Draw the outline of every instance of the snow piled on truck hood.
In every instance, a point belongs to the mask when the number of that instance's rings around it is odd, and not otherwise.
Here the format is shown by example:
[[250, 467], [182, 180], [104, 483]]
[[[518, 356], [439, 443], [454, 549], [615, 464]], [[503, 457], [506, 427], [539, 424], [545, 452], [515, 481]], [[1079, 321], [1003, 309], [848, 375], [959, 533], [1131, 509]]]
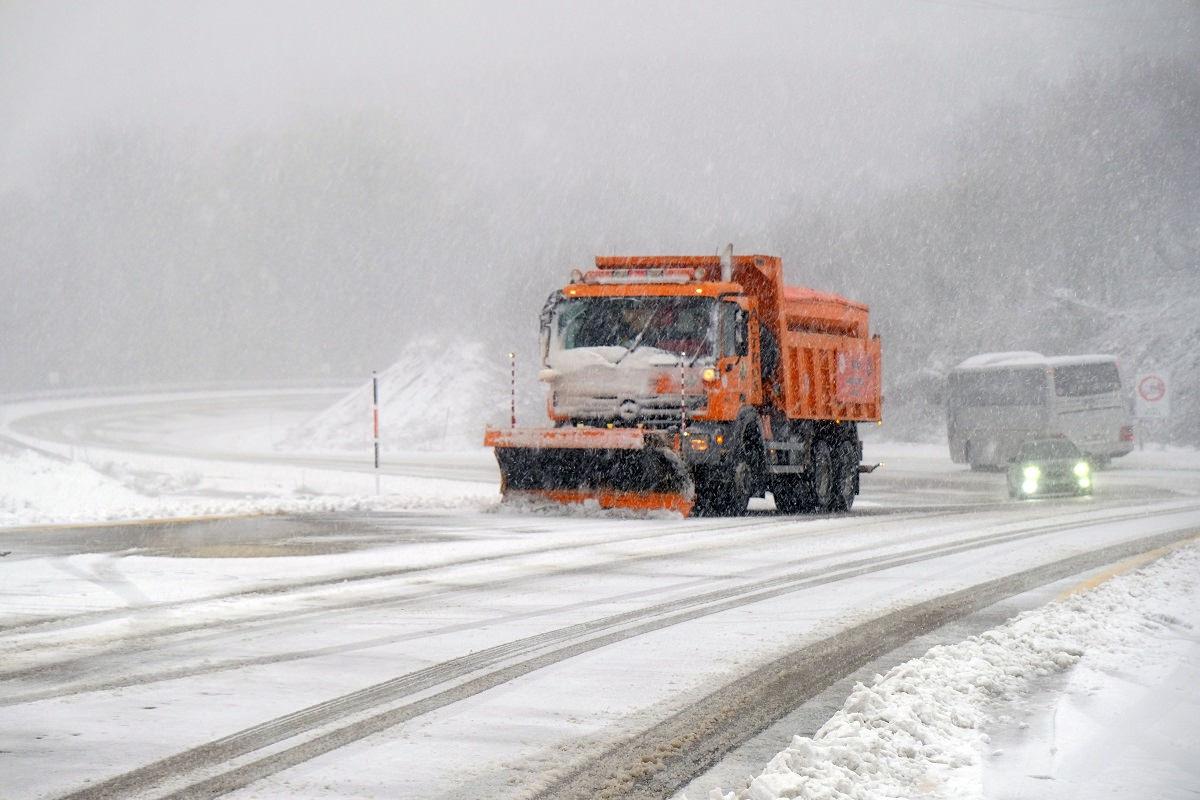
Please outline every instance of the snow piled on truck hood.
[[[481, 447], [484, 425], [507, 419], [510, 398], [508, 367], [504, 352], [490, 352], [483, 342], [425, 336], [406, 345], [396, 362], [379, 374], [381, 446], [388, 451], [433, 450], [474, 448]], [[334, 405], [290, 431], [280, 446], [284, 449], [313, 452], [369, 451], [372, 441], [372, 389], [369, 380], [354, 389]]]
[[843, 706], [812, 738], [796, 736], [742, 792], [711, 791], [712, 800], [840, 799], [857, 800], [901, 797], [978, 798], [983, 796], [982, 755], [988, 740], [983, 728], [1004, 708], [1003, 703], [1028, 691], [1034, 679], [1067, 669], [1081, 660], [1120, 661], [1126, 671], [1135, 671], [1154, 637], [1175, 636], [1164, 623], [1179, 613], [1182, 599], [1195, 603], [1200, 582], [1200, 550], [1190, 546], [1133, 574], [1115, 577], [1099, 587], [1021, 615], [1002, 626], [956, 645], [933, 647], [925, 656], [900, 664], [868, 685], [858, 684]]

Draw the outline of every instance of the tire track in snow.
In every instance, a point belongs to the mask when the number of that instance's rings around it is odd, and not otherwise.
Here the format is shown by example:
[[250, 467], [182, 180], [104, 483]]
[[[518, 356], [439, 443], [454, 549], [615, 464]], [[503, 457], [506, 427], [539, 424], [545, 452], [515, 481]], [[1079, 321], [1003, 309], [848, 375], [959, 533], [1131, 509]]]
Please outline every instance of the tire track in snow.
[[[736, 526], [711, 524], [701, 530], [726, 532], [732, 527], [765, 534], [752, 539], [716, 542], [699, 547], [689, 541], [680, 551], [623, 556], [609, 562], [550, 569], [474, 584], [443, 585], [426, 592], [358, 599], [305, 610], [287, 609], [226, 620], [186, 623], [135, 635], [121, 634], [109, 648], [2, 672], [0, 680], [11, 682], [27, 679], [46, 680], [61, 674], [76, 682], [70, 685], [29, 691], [0, 698], [0, 707], [89, 692], [110, 690], [237, 669], [348, 652], [444, 634], [486, 628], [505, 623], [552, 615], [581, 606], [596, 605], [596, 601], [574, 603], [414, 632], [379, 637], [327, 647], [216, 661], [205, 656], [202, 664], [161, 668], [154, 671], [130, 672], [128, 659], [151, 651], [164, 640], [195, 632], [201, 633], [177, 643], [181, 647], [233, 638], [240, 639], [256, 630], [277, 631], [278, 620], [288, 624], [345, 617], [363, 610], [415, 605], [465, 592], [488, 591], [521, 584], [531, 579], [552, 578], [583, 572], [608, 571], [699, 553], [709, 554], [761, 545], [777, 540], [797, 538], [797, 532], [783, 527], [797, 518], [776, 518]], [[861, 517], [824, 517], [802, 518], [840, 523], [799, 532], [805, 539], [837, 533], [852, 524], [858, 534], [877, 524], [891, 525], [897, 517], [863, 524]], [[782, 566], [790, 567], [881, 549], [878, 542], [782, 562]], [[903, 543], [908, 545], [952, 535], [942, 530], [911, 537]], [[958, 509], [908, 517], [912, 519], [941, 519], [967, 513]], [[761, 570], [753, 569], [735, 575], [711, 576], [705, 583], [719, 578], [736, 579]], [[683, 585], [667, 585], [639, 596], [678, 590]], [[103, 673], [106, 668], [119, 675], [115, 678], [85, 678]], [[62, 647], [62, 642], [45, 642], [41, 648], [50, 650]], [[615, 540], [618, 544], [645, 538], [638, 536]], [[1001, 527], [1013, 523], [995, 521], [989, 527]], [[1077, 515], [1072, 508], [1063, 515]]]
[[[572, 625], [491, 647], [362, 689], [268, 721], [62, 796], [61, 800], [78, 800], [146, 795], [176, 800], [216, 797], [376, 733], [566, 659], [640, 635], [771, 598], [888, 569], [1087, 526], [1076, 522], [1027, 527], [1000, 535], [979, 536], [891, 555], [851, 561], [817, 570], [805, 570]], [[1110, 552], [1123, 546], [1131, 553], [1194, 535], [1194, 525], [1055, 562], [1042, 568], [1071, 566], [1074, 572], [1111, 561]], [[1139, 519], [1194, 512], [1196, 506], [1129, 515]], [[284, 747], [248, 763], [243, 759], [279, 744]], [[455, 681], [460, 682], [409, 703], [404, 700]], [[981, 585], [1000, 587], [1024, 572]], [[1104, 525], [1116, 520], [1096, 520]]]
[[720, 761], [727, 754], [839, 680], [911, 640], [1007, 598], [1097, 567], [1194, 538], [1197, 527], [1193, 526], [1122, 543], [1039, 566], [885, 614], [775, 660], [681, 710], [667, 720], [575, 767], [569, 774], [534, 795], [534, 800], [665, 800]]
[[[126, 619], [132, 614], [183, 610], [200, 604], [254, 597], [266, 597], [361, 582], [407, 577], [436, 570], [485, 564], [526, 557], [560, 553], [583, 548], [625, 543], [663, 537], [665, 533], [658, 531], [598, 540], [590, 540], [456, 559], [427, 565], [366, 570], [315, 577], [279, 583], [262, 584], [243, 589], [145, 605], [100, 610], [0, 625], [0, 635], [35, 630], [59, 630], [118, 619]], [[666, 536], [709, 532], [763, 524], [759, 522], [747, 522], [741, 525], [718, 524], [667, 531]], [[102, 535], [104, 530], [119, 530], [139, 523], [80, 526], [91, 535]], [[284, 516], [277, 519], [292, 520], [308, 524], [322, 522], [322, 517], [295, 518]], [[180, 522], [161, 522], [165, 526], [179, 527]]]
[[[623, 556], [601, 563], [549, 569], [480, 583], [440, 586], [429, 591], [345, 601], [307, 610], [287, 609], [215, 622], [222, 627], [214, 632], [212, 621], [188, 623], [134, 635], [121, 634], [112, 647], [67, 658], [0, 672], [0, 680], [11, 682], [31, 678], [42, 680], [61, 674], [79, 681], [83, 676], [94, 675], [109, 667], [121, 676], [110, 680], [98, 679], [63, 687], [27, 692], [0, 698], [0, 707], [82, 693], [115, 689], [236, 669], [345, 652], [550, 615], [577, 608], [598, 605], [596, 599], [403, 634], [379, 637], [348, 644], [215, 662], [206, 657], [203, 665], [168, 668], [149, 673], [131, 674], [126, 659], [148, 651], [161, 641], [197, 631], [201, 634], [177, 643], [184, 646], [242, 637], [258, 628], [274, 630], [274, 624], [281, 620], [288, 624], [340, 617], [365, 610], [414, 605], [465, 592], [488, 591], [521, 584], [529, 580], [620, 569], [698, 553], [710, 554], [756, 546], [782, 539], [796, 539], [798, 532], [781, 528], [786, 523], [774, 518], [769, 524], [748, 524], [741, 527], [754, 531], [761, 530], [767, 535], [697, 546], [688, 542], [681, 550]], [[878, 542], [786, 562], [790, 566], [880, 549]], [[846, 526], [840, 525], [799, 532], [805, 539], [836, 533]], [[662, 594], [685, 587], [682, 583], [633, 594], [638, 595]], [[760, 570], [753, 569], [734, 575], [708, 577], [699, 582], [708, 584], [720, 577], [735, 579]], [[916, 536], [910, 542], [946, 537], [945, 531]], [[41, 649], [55, 650], [64, 646], [60, 640], [41, 643]], [[915, 515], [910, 519], [934, 519], [950, 515], [941, 514]], [[830, 520], [862, 521], [857, 517], [825, 517]], [[874, 525], [857, 524], [854, 531], [860, 532]], [[877, 524], [893, 524], [895, 517]], [[598, 603], [620, 600], [622, 595]], [[733, 526], [722, 526], [721, 533]]]

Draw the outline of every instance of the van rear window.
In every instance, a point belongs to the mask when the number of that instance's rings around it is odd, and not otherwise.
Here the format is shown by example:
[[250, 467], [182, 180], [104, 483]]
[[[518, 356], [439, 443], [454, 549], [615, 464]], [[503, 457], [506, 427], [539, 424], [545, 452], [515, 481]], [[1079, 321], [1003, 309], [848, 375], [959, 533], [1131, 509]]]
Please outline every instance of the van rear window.
[[1056, 395], [1062, 397], [1076, 397], [1112, 393], [1120, 390], [1121, 386], [1118, 370], [1114, 363], [1098, 363], [1055, 367], [1054, 372], [1054, 379]]
[[1010, 369], [979, 371], [966, 371], [951, 375], [951, 389], [954, 402], [962, 406], [1019, 406], [1040, 405], [1044, 402], [1045, 372], [1040, 368]]

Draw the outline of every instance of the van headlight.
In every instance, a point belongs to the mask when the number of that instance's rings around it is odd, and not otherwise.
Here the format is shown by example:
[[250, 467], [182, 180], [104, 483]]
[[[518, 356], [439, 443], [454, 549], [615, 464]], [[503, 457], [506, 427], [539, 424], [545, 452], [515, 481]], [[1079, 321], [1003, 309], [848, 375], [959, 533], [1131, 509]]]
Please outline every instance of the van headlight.
[[1087, 462], [1081, 461], [1074, 466], [1073, 471], [1076, 476], [1081, 479], [1087, 477], [1090, 472], [1090, 467]]
[[1039, 467], [1035, 465], [1030, 465], [1023, 468], [1023, 475], [1027, 483], [1032, 481], [1035, 487], [1038, 480], [1040, 478], [1041, 472]]

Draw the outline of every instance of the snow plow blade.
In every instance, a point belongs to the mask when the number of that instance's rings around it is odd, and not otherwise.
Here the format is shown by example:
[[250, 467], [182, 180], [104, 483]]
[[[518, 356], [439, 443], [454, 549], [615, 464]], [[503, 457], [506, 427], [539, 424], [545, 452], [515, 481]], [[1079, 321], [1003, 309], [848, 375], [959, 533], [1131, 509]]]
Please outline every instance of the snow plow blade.
[[671, 446], [666, 434], [634, 428], [582, 428], [498, 429], [490, 428], [485, 431], [484, 445], [494, 448], [501, 473], [501, 491], [505, 501], [524, 500], [572, 505], [595, 501], [601, 508], [646, 511], [666, 510], [688, 515], [693, 507], [695, 492], [689, 472]]

